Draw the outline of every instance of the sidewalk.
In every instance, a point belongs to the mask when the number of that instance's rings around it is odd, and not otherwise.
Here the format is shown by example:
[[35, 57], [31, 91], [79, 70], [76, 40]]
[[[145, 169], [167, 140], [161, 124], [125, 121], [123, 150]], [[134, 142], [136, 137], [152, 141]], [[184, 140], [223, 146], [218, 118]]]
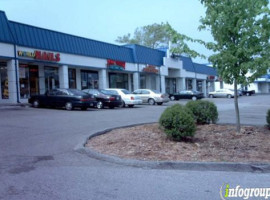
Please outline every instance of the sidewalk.
[[12, 108], [19, 107], [28, 107], [32, 106], [28, 103], [0, 103], [0, 109]]

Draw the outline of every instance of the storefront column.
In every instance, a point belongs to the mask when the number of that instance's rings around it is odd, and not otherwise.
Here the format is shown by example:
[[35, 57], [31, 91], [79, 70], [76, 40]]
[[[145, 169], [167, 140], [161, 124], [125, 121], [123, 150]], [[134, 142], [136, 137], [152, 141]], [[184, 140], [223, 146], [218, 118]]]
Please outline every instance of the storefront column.
[[82, 86], [81, 88], [81, 70], [77, 68], [76, 69], [76, 83], [77, 89], [81, 90]]
[[192, 90], [197, 90], [197, 83], [196, 79], [192, 79]]
[[207, 93], [206, 84], [206, 80], [203, 80], [202, 83], [202, 91], [205, 97], [207, 97]]
[[186, 90], [186, 78], [180, 78], [180, 90]]
[[45, 76], [44, 65], [40, 65], [38, 66], [39, 74], [39, 86], [40, 94], [45, 94], [46, 90], [45, 92]]
[[181, 85], [181, 78], [176, 78], [176, 92], [180, 92], [182, 90]]
[[62, 65], [64, 66], [60, 66], [59, 69], [59, 76], [60, 88], [69, 88], [68, 75], [68, 66], [66, 65]]
[[99, 69], [99, 89], [106, 89], [108, 87], [107, 82], [107, 71], [105, 69], [101, 69], [100, 71]]
[[134, 90], [136, 90], [140, 88], [139, 83], [139, 74], [140, 73], [136, 72], [134, 73], [133, 74], [133, 78]]
[[[16, 73], [15, 66], [16, 68], [15, 63], [16, 61], [14, 60], [10, 60], [12, 61], [7, 62], [7, 68], [8, 84], [8, 94], [9, 98], [8, 102], [12, 103], [16, 103], [17, 101], [17, 97], [16, 80]], [[18, 65], [18, 60], [17, 62], [17, 67]]]
[[161, 85], [161, 93], [166, 93], [166, 89], [165, 80], [165, 76], [161, 75], [160, 79]]

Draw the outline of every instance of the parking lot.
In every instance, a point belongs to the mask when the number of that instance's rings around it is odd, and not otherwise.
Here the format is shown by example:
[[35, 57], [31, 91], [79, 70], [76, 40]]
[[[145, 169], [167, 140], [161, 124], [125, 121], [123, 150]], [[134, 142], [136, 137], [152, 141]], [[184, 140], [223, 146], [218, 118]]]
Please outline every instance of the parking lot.
[[[165, 108], [176, 103], [186, 104], [187, 100], [181, 100], [158, 106], [141, 105], [131, 108], [104, 109], [100, 110], [95, 109], [67, 111], [63, 109], [51, 109], [43, 108], [37, 109], [30, 107], [0, 107], [0, 114], [0, 181], [0, 199], [131, 199], [203, 199], [218, 199], [219, 188], [226, 182], [232, 185], [240, 184], [246, 187], [269, 187], [269, 174], [262, 174], [227, 172], [216, 172], [206, 171], [202, 172], [192, 171], [143, 169], [118, 165], [91, 158], [74, 151], [76, 145], [81, 144], [93, 133], [109, 128], [141, 123], [156, 122]], [[239, 104], [241, 115], [241, 122], [245, 124], [264, 125], [266, 122], [265, 118], [267, 109], [270, 109], [270, 96], [257, 95], [249, 97], [240, 97]], [[235, 123], [234, 99], [223, 99], [206, 99], [215, 102], [218, 108], [220, 118], [219, 123]]]

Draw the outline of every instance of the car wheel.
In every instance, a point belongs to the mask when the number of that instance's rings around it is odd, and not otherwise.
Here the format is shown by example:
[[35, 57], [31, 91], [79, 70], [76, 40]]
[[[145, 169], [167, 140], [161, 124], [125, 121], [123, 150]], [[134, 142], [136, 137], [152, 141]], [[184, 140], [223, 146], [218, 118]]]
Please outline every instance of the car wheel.
[[155, 100], [153, 99], [149, 99], [148, 101], [149, 105], [155, 105]]
[[102, 109], [103, 107], [103, 103], [100, 101], [99, 102], [98, 100], [97, 105], [96, 107], [99, 109]]
[[162, 105], [163, 103], [164, 102], [161, 102], [157, 103], [157, 105]]
[[209, 96], [209, 98], [213, 98], [214, 97], [211, 93]]
[[126, 102], [122, 101], [122, 104], [119, 106], [123, 108], [125, 107], [125, 103]]
[[73, 106], [71, 102], [67, 102], [65, 105], [65, 109], [68, 110], [72, 110], [73, 108]]
[[227, 95], [227, 98], [232, 98], [232, 95], [228, 94], [230, 95]]
[[129, 108], [133, 108], [135, 106], [133, 105], [128, 105]]
[[194, 95], [192, 98], [193, 101], [196, 101], [197, 99], [196, 95], [195, 97]]
[[172, 95], [170, 98], [171, 101], [174, 101], [175, 99], [174, 95], [173, 97]]
[[32, 105], [34, 108], [38, 108], [40, 105], [38, 100], [34, 100], [32, 104]]

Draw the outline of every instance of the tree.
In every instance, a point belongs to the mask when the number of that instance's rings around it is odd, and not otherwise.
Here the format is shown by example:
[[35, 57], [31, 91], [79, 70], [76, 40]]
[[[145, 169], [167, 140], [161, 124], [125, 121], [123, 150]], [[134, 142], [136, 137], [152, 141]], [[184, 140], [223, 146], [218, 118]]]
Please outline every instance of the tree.
[[166, 24], [162, 23], [160, 24], [154, 23], [154, 24], [141, 27], [137, 28], [134, 32], [134, 36], [132, 39], [130, 33], [121, 37], [119, 36], [116, 40], [116, 42], [128, 44], [137, 44], [145, 46], [152, 48], [156, 48], [164, 46], [167, 46], [169, 41], [169, 36], [166, 30]]
[[239, 133], [241, 128], [237, 93], [237, 88], [238, 84], [247, 85], [252, 82], [257, 78], [265, 74], [270, 65], [270, 47], [269, 43], [270, 35], [270, 21], [268, 4], [268, 0], [201, 0], [201, 2], [206, 8], [206, 14], [204, 18], [201, 18], [201, 25], [198, 30], [210, 29], [214, 39], [214, 43], [205, 43], [207, 48], [214, 51], [214, 53], [209, 59], [217, 69], [218, 73], [226, 83], [234, 84], [234, 99], [236, 115], [236, 122], [237, 132]]
[[159, 24], [156, 23], [138, 28], [134, 31], [134, 35], [132, 39], [130, 32], [127, 34], [121, 37], [119, 36], [116, 40], [116, 42], [120, 43], [129, 44], [137, 44], [152, 48], [167, 47], [168, 47], [169, 43], [170, 41], [172, 45], [171, 52], [177, 54], [186, 54], [189, 56], [194, 58], [199, 57], [205, 58], [205, 56], [189, 48], [187, 42], [197, 42], [202, 43], [202, 41], [194, 39], [191, 38], [183, 34], [179, 33], [174, 29], [171, 26], [168, 22], [167, 23], [163, 23]]

